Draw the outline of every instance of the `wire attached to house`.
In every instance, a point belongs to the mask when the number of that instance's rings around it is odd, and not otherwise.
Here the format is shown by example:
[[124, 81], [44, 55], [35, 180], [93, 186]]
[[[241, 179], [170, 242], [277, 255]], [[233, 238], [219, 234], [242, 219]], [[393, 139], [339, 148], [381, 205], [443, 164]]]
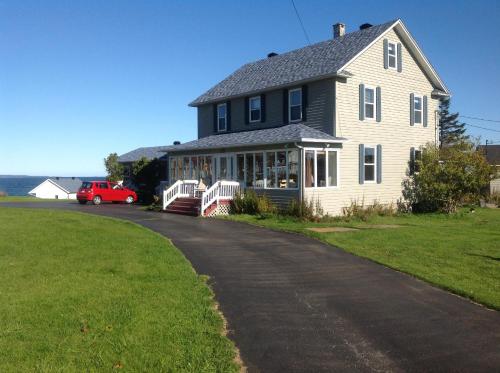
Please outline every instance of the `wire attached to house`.
[[500, 123], [500, 120], [489, 119], [476, 117], [461, 115], [459, 115], [459, 117], [464, 118], [476, 120], [483, 121], [491, 122], [496, 123]]
[[493, 129], [480, 126], [470, 124], [466, 123], [464, 124], [467, 126], [468, 126], [477, 128], [490, 131], [495, 132], [496, 132], [500, 133], [500, 130]]
[[309, 45], [311, 44], [309, 37], [303, 23], [299, 13], [295, 5], [294, 0], [291, 0], [292, 5], [295, 11], [295, 12], [300, 24], [306, 39]]

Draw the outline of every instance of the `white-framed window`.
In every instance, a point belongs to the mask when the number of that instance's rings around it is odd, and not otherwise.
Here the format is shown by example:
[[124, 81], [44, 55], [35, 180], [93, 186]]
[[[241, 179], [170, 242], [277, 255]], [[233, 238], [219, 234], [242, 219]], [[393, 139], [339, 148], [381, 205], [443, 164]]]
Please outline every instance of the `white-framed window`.
[[417, 174], [420, 172], [420, 168], [422, 159], [422, 148], [420, 147], [416, 147], [411, 149], [412, 153], [411, 152], [410, 165], [410, 175]]
[[217, 119], [218, 123], [217, 124], [217, 128], [219, 132], [223, 132], [227, 130], [227, 105], [225, 103], [217, 105]]
[[364, 149], [364, 182], [375, 182], [376, 178], [376, 147], [372, 146], [365, 146]]
[[313, 188], [336, 187], [338, 186], [338, 151], [329, 149], [306, 149], [304, 153], [304, 184], [306, 188]]
[[289, 122], [296, 122], [302, 120], [302, 88], [295, 88], [297, 89], [292, 89], [288, 91], [289, 97], [289, 101], [288, 99], [289, 105]]
[[256, 97], [251, 97], [249, 100], [249, 118], [248, 116], [250, 124], [251, 123], [256, 122], [260, 122], [261, 120], [261, 97], [259, 96], [254, 96]]
[[387, 49], [388, 57], [388, 67], [392, 69], [397, 69], [397, 48], [396, 43], [388, 42], [388, 51]]
[[364, 107], [365, 119], [375, 119], [376, 113], [376, 91], [375, 87], [365, 86], [364, 91], [365, 89], [364, 96]]
[[423, 96], [419, 95], [414, 95], [413, 106], [414, 124], [422, 124], [423, 120]]

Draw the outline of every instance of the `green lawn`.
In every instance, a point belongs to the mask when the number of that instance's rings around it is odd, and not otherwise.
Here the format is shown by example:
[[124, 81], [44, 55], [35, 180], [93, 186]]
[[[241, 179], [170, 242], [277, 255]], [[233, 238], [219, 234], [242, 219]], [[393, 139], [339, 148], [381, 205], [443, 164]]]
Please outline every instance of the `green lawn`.
[[[270, 217], [262, 218], [246, 215], [231, 215], [229, 219], [246, 222], [274, 229], [298, 232], [324, 241], [352, 253], [407, 273], [493, 308], [500, 310], [500, 209], [477, 209], [475, 213], [464, 212], [450, 216], [438, 214], [414, 215], [406, 215], [395, 217], [374, 217], [367, 222], [317, 223], [305, 223], [288, 218]], [[319, 233], [308, 230], [307, 227], [330, 227], [341, 226], [363, 228], [358, 231], [351, 232]], [[369, 229], [372, 224], [380, 224], [403, 225], [395, 229]]]
[[46, 202], [51, 201], [49, 202], [56, 201], [69, 201], [66, 199], [43, 199], [30, 196], [0, 196], [0, 203], [3, 202]]
[[213, 295], [203, 278], [196, 274], [187, 260], [168, 240], [157, 234], [130, 222], [72, 212], [8, 208], [0, 207], [0, 372], [53, 371], [110, 371], [121, 368], [125, 371], [218, 372], [235, 372], [240, 369], [235, 362], [235, 350], [233, 344], [223, 334], [223, 320], [216, 310]]

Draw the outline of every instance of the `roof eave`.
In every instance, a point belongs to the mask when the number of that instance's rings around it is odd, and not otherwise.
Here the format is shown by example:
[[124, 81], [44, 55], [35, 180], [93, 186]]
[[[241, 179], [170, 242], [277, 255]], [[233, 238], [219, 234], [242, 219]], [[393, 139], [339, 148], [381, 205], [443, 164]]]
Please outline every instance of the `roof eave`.
[[337, 72], [321, 75], [306, 79], [299, 80], [284, 84], [272, 86], [262, 89], [251, 91], [244, 92], [240, 94], [221, 97], [200, 102], [198, 102], [195, 100], [188, 104], [188, 106], [193, 107], [198, 107], [204, 105], [211, 104], [227, 100], [254, 95], [274, 90], [282, 89], [287, 87], [291, 87], [302, 84], [320, 80], [330, 78], [349, 78], [353, 76], [350, 72], [343, 70]]
[[350, 141], [346, 138], [326, 139], [302, 138], [298, 138], [296, 139], [289, 139], [281, 141], [260, 143], [242, 144], [221, 145], [215, 146], [207, 146], [201, 147], [170, 150], [169, 153], [190, 152], [194, 151], [207, 150], [223, 149], [236, 148], [247, 148], [263, 146], [276, 145], [290, 144], [297, 143], [315, 143], [336, 144], [340, 144]]

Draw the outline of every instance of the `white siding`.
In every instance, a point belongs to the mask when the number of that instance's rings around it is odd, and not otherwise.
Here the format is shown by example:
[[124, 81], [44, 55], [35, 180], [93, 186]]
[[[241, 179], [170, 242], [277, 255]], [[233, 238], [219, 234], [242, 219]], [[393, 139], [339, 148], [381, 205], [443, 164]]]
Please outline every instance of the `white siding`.
[[[354, 200], [371, 205], [375, 199], [381, 203], [396, 202], [401, 196], [401, 184], [407, 172], [411, 147], [417, 147], [435, 141], [437, 132], [436, 128], [435, 111], [438, 107], [438, 100], [430, 98], [433, 87], [412, 57], [405, 45], [402, 46], [402, 72], [383, 68], [383, 37], [345, 69], [355, 76], [344, 82], [336, 82], [337, 111], [336, 116], [336, 134], [349, 140], [340, 152], [340, 189], [327, 189], [305, 190], [305, 198], [319, 198], [325, 212], [336, 215], [341, 213], [342, 207], [347, 206]], [[359, 184], [359, 143], [376, 146], [381, 143], [383, 156], [382, 169], [382, 183]], [[371, 120], [359, 121], [359, 87], [361, 83], [375, 87], [381, 86], [382, 108], [382, 122]], [[410, 93], [428, 96], [428, 125], [425, 129], [421, 124], [410, 126]], [[398, 35], [392, 30], [384, 37], [391, 41], [400, 42]]]

